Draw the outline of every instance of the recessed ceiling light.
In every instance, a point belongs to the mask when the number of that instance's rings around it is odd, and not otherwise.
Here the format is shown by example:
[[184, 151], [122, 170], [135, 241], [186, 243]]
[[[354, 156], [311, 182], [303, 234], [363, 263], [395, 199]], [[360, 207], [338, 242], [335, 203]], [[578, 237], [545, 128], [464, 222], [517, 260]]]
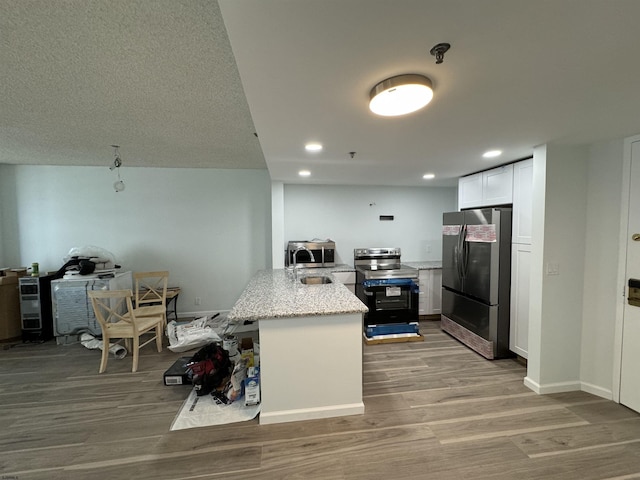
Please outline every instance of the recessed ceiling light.
[[312, 173], [308, 170], [302, 170], [298, 172], [299, 176], [306, 177], [310, 176], [311, 174]]
[[482, 156], [485, 158], [494, 158], [499, 156], [503, 153], [502, 152], [501, 150], [492, 150], [485, 152]]
[[426, 106], [433, 99], [433, 92], [431, 80], [423, 75], [415, 74], [405, 74], [389, 78], [379, 83], [372, 88], [370, 92], [370, 101], [369, 108], [374, 113], [383, 116], [399, 116], [414, 112]]
[[323, 148], [323, 146], [319, 143], [309, 143], [305, 145], [305, 149], [310, 152], [318, 152], [322, 150]]
[[428, 174], [423, 175], [423, 179], [431, 179], [435, 178], [435, 174], [431, 173], [426, 173]]

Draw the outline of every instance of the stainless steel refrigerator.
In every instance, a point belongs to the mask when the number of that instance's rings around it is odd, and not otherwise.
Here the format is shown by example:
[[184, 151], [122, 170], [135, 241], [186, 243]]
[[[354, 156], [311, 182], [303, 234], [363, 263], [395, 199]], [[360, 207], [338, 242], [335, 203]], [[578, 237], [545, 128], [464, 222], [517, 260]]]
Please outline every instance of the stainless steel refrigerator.
[[512, 213], [511, 208], [488, 208], [443, 213], [442, 304], [442, 329], [485, 357], [491, 359], [510, 356], [509, 345], [510, 289], [511, 265], [511, 233]]

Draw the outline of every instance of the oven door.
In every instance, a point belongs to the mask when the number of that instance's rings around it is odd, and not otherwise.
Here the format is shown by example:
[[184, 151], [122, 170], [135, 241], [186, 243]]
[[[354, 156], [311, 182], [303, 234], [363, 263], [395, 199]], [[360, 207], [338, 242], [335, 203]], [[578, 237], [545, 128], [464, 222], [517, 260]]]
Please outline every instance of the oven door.
[[373, 279], [362, 281], [356, 285], [356, 294], [370, 310], [364, 316], [365, 326], [395, 323], [413, 322], [418, 321], [418, 302], [419, 288], [417, 283], [411, 279]]

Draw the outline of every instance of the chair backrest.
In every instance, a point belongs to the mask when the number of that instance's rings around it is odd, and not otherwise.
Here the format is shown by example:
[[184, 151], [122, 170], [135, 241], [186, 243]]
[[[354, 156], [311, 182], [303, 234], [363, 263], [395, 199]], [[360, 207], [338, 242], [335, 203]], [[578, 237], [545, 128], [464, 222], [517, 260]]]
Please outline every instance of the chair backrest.
[[133, 332], [137, 332], [137, 327], [133, 313], [132, 300], [133, 292], [129, 289], [123, 290], [91, 290], [87, 292], [92, 304], [96, 318], [103, 329], [109, 328], [109, 324], [122, 321], [131, 324]]
[[169, 275], [169, 271], [156, 271], [154, 272], [134, 272], [133, 276], [135, 288], [135, 300], [136, 308], [149, 304], [166, 304], [166, 299]]

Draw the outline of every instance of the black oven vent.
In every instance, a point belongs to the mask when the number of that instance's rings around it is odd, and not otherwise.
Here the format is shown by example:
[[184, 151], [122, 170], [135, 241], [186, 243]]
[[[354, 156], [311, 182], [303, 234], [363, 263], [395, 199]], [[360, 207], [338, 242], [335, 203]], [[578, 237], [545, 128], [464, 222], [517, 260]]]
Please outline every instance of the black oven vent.
[[394, 220], [394, 216], [392, 215], [380, 215], [379, 218], [380, 221], [392, 221]]

